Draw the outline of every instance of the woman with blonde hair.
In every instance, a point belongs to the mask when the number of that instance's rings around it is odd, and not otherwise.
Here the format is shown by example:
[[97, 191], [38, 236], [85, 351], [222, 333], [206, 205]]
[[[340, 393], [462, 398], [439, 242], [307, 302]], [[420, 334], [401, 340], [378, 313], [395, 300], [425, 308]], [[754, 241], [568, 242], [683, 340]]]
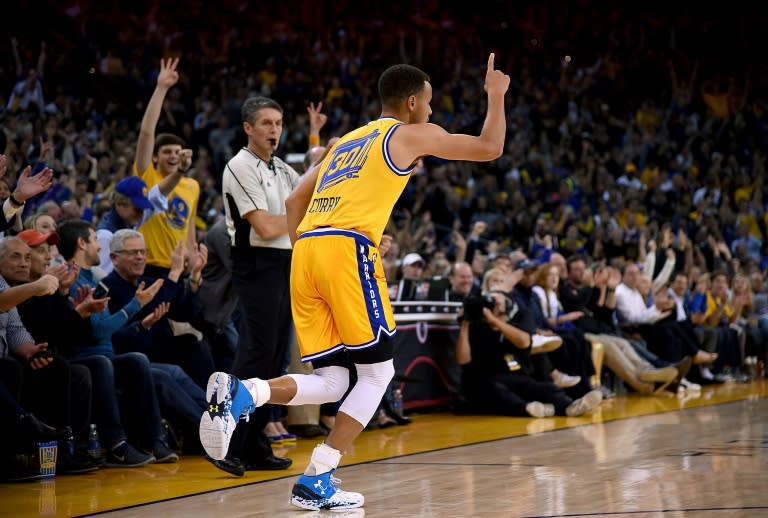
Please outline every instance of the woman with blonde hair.
[[550, 325], [556, 329], [574, 329], [576, 324], [572, 323], [585, 315], [582, 311], [575, 311], [567, 313], [563, 312], [563, 307], [559, 299], [558, 292], [560, 277], [559, 267], [550, 263], [546, 263], [538, 268], [535, 278], [535, 286], [531, 289], [539, 298], [544, 315]]

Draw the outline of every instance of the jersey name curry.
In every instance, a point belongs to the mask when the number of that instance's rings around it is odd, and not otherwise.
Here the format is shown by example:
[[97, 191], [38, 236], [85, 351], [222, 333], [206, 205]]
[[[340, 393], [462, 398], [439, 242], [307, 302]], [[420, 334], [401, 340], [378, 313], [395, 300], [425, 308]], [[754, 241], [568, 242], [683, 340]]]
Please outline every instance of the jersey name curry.
[[381, 118], [347, 134], [335, 145], [321, 164], [314, 192], [306, 213], [298, 229], [298, 234], [321, 227], [331, 227], [357, 231], [369, 237], [377, 246], [392, 209], [407, 183], [411, 169], [400, 170], [393, 164], [389, 155], [388, 144], [392, 135], [402, 123], [394, 118]]

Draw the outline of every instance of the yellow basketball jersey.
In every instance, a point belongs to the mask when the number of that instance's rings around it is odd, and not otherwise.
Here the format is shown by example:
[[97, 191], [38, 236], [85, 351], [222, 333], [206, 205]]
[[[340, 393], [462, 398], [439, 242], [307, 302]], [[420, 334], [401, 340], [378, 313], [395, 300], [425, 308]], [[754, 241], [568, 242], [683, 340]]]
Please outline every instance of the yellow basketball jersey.
[[305, 215], [297, 230], [298, 235], [323, 226], [356, 231], [368, 237], [377, 247], [393, 207], [406, 185], [412, 168], [407, 170], [398, 169], [391, 161], [388, 151], [389, 141], [392, 135], [403, 122], [387, 117], [374, 121], [343, 136], [322, 162], [312, 199]]
[[[147, 253], [147, 264], [167, 268], [171, 267], [171, 254], [179, 241], [183, 242], [185, 247], [190, 218], [195, 218], [200, 191], [199, 183], [192, 178], [182, 177], [177, 185], [168, 196], [168, 211], [154, 214], [138, 228], [144, 237]], [[140, 176], [149, 190], [162, 180], [161, 176], [156, 170], [152, 163]], [[139, 174], [134, 163], [134, 174]]]

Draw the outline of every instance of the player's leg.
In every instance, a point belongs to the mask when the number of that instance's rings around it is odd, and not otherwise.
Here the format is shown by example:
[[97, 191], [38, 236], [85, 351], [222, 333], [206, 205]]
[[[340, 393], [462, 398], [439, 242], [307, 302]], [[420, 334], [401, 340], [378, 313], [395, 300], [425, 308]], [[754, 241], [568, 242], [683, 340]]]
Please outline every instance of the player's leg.
[[[346, 390], [348, 383], [348, 372], [344, 368], [337, 366], [308, 375], [288, 375], [269, 380], [254, 378], [241, 380], [231, 374], [220, 372], [213, 373], [209, 379], [207, 390], [208, 410], [202, 414], [199, 431], [201, 442], [210, 457], [217, 460], [225, 458], [235, 428], [239, 420], [266, 403], [299, 405], [308, 403], [338, 401]], [[316, 288], [312, 268], [314, 262], [305, 259], [307, 250], [315, 244], [300, 239], [294, 251], [291, 272], [291, 301], [293, 321], [303, 360], [307, 360], [306, 356], [326, 355], [336, 350], [344, 350], [330, 308]]]
[[314, 448], [308, 467], [293, 487], [291, 503], [304, 509], [325, 509], [361, 507], [365, 502], [362, 494], [338, 489], [339, 480], [334, 475], [344, 452], [348, 450], [374, 414], [394, 374], [392, 357], [393, 349], [392, 339], [385, 338], [377, 345], [357, 351], [349, 351], [350, 361], [354, 363], [357, 373], [357, 381], [347, 394], [337, 414], [334, 426], [325, 441]]
[[[334, 426], [324, 443], [315, 448], [305, 473], [294, 486], [291, 501], [296, 506], [308, 509], [360, 507], [365, 502], [362, 494], [339, 490], [334, 473], [343, 455], [373, 416], [394, 373], [392, 358], [393, 347], [390, 338], [394, 335], [395, 323], [389, 302], [386, 284], [377, 249], [366, 237], [353, 233], [312, 238], [318, 247], [324, 247], [323, 256], [325, 260], [312, 262], [317, 271], [315, 279], [327, 278], [333, 281], [318, 284], [318, 291], [332, 312], [332, 320], [352, 362], [357, 366], [357, 381], [347, 394], [337, 414]], [[324, 367], [325, 358], [312, 359], [314, 365]]]

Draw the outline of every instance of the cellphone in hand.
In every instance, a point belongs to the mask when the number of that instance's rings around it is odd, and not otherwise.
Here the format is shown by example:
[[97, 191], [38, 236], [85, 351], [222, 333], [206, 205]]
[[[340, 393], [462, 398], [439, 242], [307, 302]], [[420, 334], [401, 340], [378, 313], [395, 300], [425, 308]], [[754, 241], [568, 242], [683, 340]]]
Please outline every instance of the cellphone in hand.
[[96, 299], [101, 299], [107, 296], [109, 292], [109, 288], [102, 282], [99, 282], [98, 286], [94, 289], [93, 294], [93, 298]]

